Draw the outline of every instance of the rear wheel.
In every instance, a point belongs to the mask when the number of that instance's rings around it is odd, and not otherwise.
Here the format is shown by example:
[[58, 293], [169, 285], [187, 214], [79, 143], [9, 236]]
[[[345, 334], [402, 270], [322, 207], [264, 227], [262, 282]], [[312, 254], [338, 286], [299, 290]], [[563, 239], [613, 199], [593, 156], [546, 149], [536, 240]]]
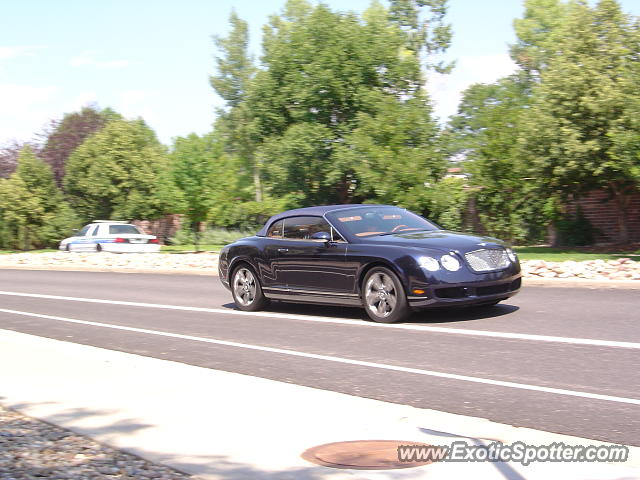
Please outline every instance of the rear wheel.
[[397, 276], [389, 269], [382, 267], [376, 267], [367, 273], [363, 283], [362, 294], [363, 305], [369, 317], [376, 322], [385, 323], [392, 323], [402, 321], [408, 318], [411, 313], [404, 290]]
[[263, 293], [260, 282], [257, 276], [254, 272], [252, 268], [244, 263], [234, 270], [231, 283], [231, 287], [233, 298], [238, 309], [245, 311], [255, 311], [260, 310], [270, 303]]
[[96, 247], [96, 252], [102, 252], [102, 248], [100, 244], [97, 244]]

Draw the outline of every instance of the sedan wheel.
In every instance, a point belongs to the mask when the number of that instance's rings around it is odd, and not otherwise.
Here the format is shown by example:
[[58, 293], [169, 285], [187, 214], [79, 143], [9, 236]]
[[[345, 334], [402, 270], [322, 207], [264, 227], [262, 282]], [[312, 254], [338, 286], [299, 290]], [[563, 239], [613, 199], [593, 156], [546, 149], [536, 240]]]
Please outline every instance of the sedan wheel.
[[372, 320], [383, 323], [391, 323], [401, 321], [410, 316], [410, 311], [404, 291], [396, 275], [388, 269], [382, 267], [378, 267], [371, 270], [365, 278], [363, 291], [363, 303], [367, 313]]
[[254, 311], [262, 309], [268, 303], [268, 299], [264, 297], [259, 280], [250, 267], [242, 265], [234, 271], [231, 287], [235, 304], [240, 310], [249, 311]]

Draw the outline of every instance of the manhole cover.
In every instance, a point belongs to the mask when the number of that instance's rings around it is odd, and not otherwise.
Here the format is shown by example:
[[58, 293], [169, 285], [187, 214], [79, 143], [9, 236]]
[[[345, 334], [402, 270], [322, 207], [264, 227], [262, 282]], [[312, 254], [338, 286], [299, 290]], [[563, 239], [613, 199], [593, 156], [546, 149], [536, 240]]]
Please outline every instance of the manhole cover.
[[428, 444], [412, 441], [378, 440], [361, 440], [330, 443], [310, 448], [302, 454], [302, 458], [316, 464], [333, 468], [374, 470], [395, 469], [417, 467], [433, 463], [429, 460], [399, 461], [398, 447], [403, 446], [435, 448]]

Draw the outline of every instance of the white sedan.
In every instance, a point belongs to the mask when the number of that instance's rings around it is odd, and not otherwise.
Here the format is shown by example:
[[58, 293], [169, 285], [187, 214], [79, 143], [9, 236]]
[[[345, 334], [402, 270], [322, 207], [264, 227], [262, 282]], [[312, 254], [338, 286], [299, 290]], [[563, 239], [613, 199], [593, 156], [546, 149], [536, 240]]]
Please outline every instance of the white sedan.
[[60, 241], [59, 249], [65, 251], [105, 252], [122, 253], [157, 253], [160, 249], [160, 245], [156, 236], [144, 234], [139, 228], [134, 225], [122, 222], [106, 221], [97, 221], [84, 227], [73, 236]]

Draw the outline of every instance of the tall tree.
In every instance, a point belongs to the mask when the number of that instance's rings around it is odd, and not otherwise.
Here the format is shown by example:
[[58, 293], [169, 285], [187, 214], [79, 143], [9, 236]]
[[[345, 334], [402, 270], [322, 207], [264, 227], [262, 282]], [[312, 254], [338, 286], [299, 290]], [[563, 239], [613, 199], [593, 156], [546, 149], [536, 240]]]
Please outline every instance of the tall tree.
[[219, 144], [215, 143], [211, 135], [201, 137], [195, 134], [191, 134], [186, 137], [180, 137], [176, 138], [170, 157], [172, 179], [181, 197], [181, 209], [190, 224], [193, 231], [196, 250], [199, 250], [200, 228], [201, 224], [207, 220], [217, 200], [217, 188], [216, 176], [226, 174], [218, 169], [217, 161], [223, 154]]
[[216, 74], [210, 77], [210, 84], [221, 98], [225, 100], [225, 108], [219, 109], [217, 113], [218, 117], [215, 126], [216, 133], [218, 138], [224, 140], [223, 144], [227, 153], [238, 158], [241, 164], [247, 165], [247, 172], [252, 179], [254, 186], [255, 201], [262, 201], [262, 191], [260, 166], [255, 159], [255, 141], [251, 114], [246, 103], [250, 83], [255, 72], [255, 67], [252, 59], [248, 52], [249, 36], [247, 23], [237, 16], [236, 12], [232, 11], [230, 18], [231, 29], [227, 37], [216, 36], [212, 37], [220, 55], [215, 58], [216, 64]]
[[525, 8], [523, 18], [514, 20], [513, 24], [517, 38], [517, 42], [511, 46], [511, 57], [521, 68], [524, 75], [521, 80], [539, 81], [539, 76], [548, 66], [556, 51], [556, 45], [559, 40], [560, 32], [568, 14], [568, 5], [560, 0], [525, 0], [524, 4]]
[[[439, 54], [444, 53], [450, 45], [452, 37], [452, 30], [451, 25], [444, 22], [447, 11], [447, 0], [390, 0], [389, 17], [395, 24], [399, 25], [406, 37], [406, 47], [417, 55], [426, 54], [427, 68], [432, 69], [440, 73], [449, 73], [453, 67], [453, 63], [448, 64], [442, 61], [433, 60]], [[422, 11], [424, 7], [428, 7], [428, 18], [422, 18]]]
[[555, 53], [540, 75], [540, 83], [534, 88], [534, 102], [524, 121], [521, 138], [522, 154], [531, 164], [531, 176], [537, 178], [542, 195], [568, 198], [596, 189], [606, 189], [618, 207], [619, 242], [628, 242], [627, 214], [630, 195], [637, 180], [632, 171], [638, 168], [638, 155], [632, 143], [625, 143], [632, 151], [621, 150], [621, 127], [636, 138], [640, 133], [632, 113], [638, 103], [634, 99], [639, 88], [637, 72], [640, 59], [640, 25], [636, 19], [624, 14], [616, 0], [600, 0], [594, 8], [581, 1], [569, 2], [566, 19], [556, 37]]
[[452, 118], [449, 128], [449, 140], [454, 147], [453, 152], [465, 158], [465, 170], [470, 173], [469, 184], [473, 191], [481, 223], [488, 233], [511, 241], [536, 240], [537, 213], [542, 207], [543, 200], [538, 200], [531, 191], [531, 184], [527, 177], [526, 165], [518, 155], [518, 143], [521, 119], [527, 113], [530, 100], [526, 85], [517, 74], [492, 84], [474, 84], [465, 91], [456, 115]]
[[111, 109], [100, 110], [92, 106], [85, 106], [78, 112], [66, 113], [61, 120], [51, 122], [40, 156], [50, 165], [53, 170], [58, 186], [62, 186], [65, 169], [65, 164], [71, 153], [88, 137], [104, 126], [107, 121], [121, 117]]
[[176, 201], [175, 191], [172, 186], [166, 150], [158, 141], [153, 131], [141, 119], [129, 121], [125, 120], [114, 120], [90, 137], [72, 153], [67, 163], [64, 183], [66, 192], [71, 203], [84, 219], [153, 219], [170, 212]]
[[24, 147], [28, 146], [33, 151], [37, 151], [37, 146], [27, 143], [21, 143], [15, 140], [8, 142], [0, 148], [0, 178], [7, 178], [16, 170], [20, 153]]
[[[262, 67], [257, 73], [249, 91], [248, 105], [254, 119], [256, 137], [259, 141], [257, 157], [264, 169], [264, 177], [274, 195], [293, 194], [301, 205], [317, 203], [346, 202], [365, 199], [376, 190], [370, 186], [363, 187], [372, 177], [358, 166], [358, 162], [371, 161], [379, 152], [364, 145], [370, 143], [380, 146], [382, 135], [394, 135], [389, 132], [378, 136], [372, 126], [377, 121], [389, 121], [384, 128], [401, 130], [408, 124], [394, 125], [393, 119], [413, 117], [423, 129], [419, 134], [412, 132], [403, 139], [404, 157], [421, 161], [413, 168], [427, 175], [435, 174], [432, 163], [444, 164], [444, 158], [432, 147], [438, 132], [431, 118], [428, 98], [423, 89], [424, 82], [420, 56], [413, 36], [409, 35], [384, 7], [375, 2], [361, 17], [353, 13], [334, 12], [324, 5], [313, 6], [302, 0], [287, 2], [282, 15], [272, 17], [264, 32]], [[402, 162], [399, 154], [385, 158], [391, 172], [395, 162]], [[429, 160], [417, 153], [420, 149], [434, 154]], [[413, 178], [416, 185], [424, 188], [421, 178]]]
[[10, 178], [1, 182], [0, 195], [0, 216], [2, 220], [0, 239], [5, 245], [25, 249], [50, 245], [58, 241], [76, 225], [77, 220], [64, 200], [55, 183], [53, 174], [49, 166], [37, 157], [29, 146], [23, 148], [19, 156], [17, 168]]

